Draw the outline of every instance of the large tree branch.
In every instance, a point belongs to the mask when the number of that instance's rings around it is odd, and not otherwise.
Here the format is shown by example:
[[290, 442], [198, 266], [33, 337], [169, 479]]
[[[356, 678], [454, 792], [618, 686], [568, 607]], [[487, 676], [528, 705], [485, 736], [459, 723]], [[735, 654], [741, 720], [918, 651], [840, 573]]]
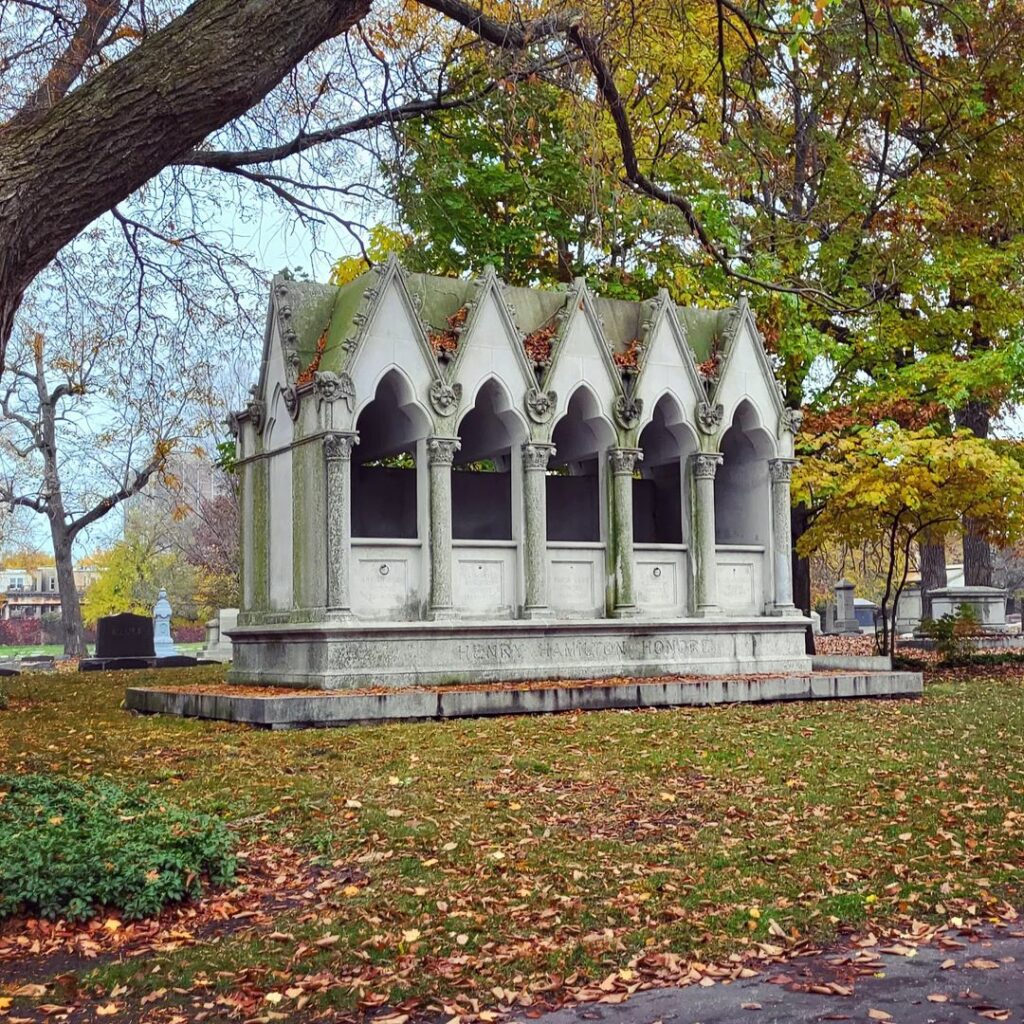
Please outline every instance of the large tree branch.
[[56, 102], [65, 96], [82, 71], [86, 63], [100, 48], [102, 36], [119, 11], [123, 0], [85, 0], [85, 11], [75, 31], [62, 54], [55, 60], [51, 69], [8, 124], [7, 128], [23, 126], [37, 120]]
[[350, 27], [368, 12], [370, 0], [199, 0], [129, 53], [51, 106], [41, 117], [26, 124], [9, 123], [0, 133], [0, 372], [14, 316], [26, 287], [47, 264], [94, 219], [137, 190], [169, 164], [263, 98], [316, 46]]
[[417, 0], [421, 5], [440, 12], [461, 25], [485, 41], [500, 48], [522, 50], [535, 43], [566, 34], [570, 29], [582, 23], [583, 15], [577, 11], [561, 11], [523, 21], [504, 21], [485, 14], [480, 8], [462, 0]]
[[384, 109], [314, 132], [301, 132], [286, 143], [249, 150], [227, 151], [196, 149], [175, 160], [176, 165], [205, 167], [229, 171], [248, 166], [274, 162], [300, 154], [323, 144], [339, 140], [360, 132], [417, 118], [428, 114], [461, 108], [481, 98], [495, 88], [493, 83], [485, 89], [461, 98], [444, 94], [428, 99], [418, 99], [390, 109]]
[[598, 90], [612, 118], [623, 160], [624, 179], [639, 192], [679, 211], [703, 250], [733, 279], [769, 291], [798, 295], [830, 308], [837, 308], [835, 297], [817, 288], [798, 285], [786, 285], [754, 277], [736, 269], [733, 257], [710, 237], [691, 203], [685, 197], [658, 184], [641, 171], [632, 130], [626, 108], [612, 72], [596, 40], [576, 24], [568, 30], [569, 37], [582, 52], [594, 75]]
[[67, 530], [69, 541], [73, 539], [83, 530], [106, 515], [112, 508], [141, 491], [164, 461], [164, 456], [155, 455], [146, 465], [136, 472], [132, 480], [103, 498], [89, 510], [69, 524]]

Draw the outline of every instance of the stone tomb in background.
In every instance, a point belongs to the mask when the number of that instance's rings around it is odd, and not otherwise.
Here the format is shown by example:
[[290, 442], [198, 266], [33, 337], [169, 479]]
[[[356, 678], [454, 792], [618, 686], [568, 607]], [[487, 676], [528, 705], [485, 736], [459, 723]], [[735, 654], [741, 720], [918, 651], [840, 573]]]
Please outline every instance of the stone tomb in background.
[[808, 672], [804, 620], [792, 604], [790, 484], [797, 414], [785, 407], [747, 304], [719, 311], [676, 306], [664, 292], [644, 303], [597, 298], [580, 279], [560, 292], [508, 287], [490, 269], [473, 281], [410, 274], [392, 260], [339, 289], [280, 278], [273, 282], [260, 376], [249, 405], [234, 416], [241, 487], [242, 595], [230, 678], [233, 682], [332, 688], [554, 678]]

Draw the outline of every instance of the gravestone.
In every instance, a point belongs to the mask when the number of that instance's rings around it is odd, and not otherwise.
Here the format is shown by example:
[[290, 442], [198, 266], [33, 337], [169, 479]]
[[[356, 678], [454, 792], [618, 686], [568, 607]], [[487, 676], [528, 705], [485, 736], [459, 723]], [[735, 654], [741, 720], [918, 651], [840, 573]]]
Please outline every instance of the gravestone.
[[855, 598], [854, 603], [854, 616], [863, 631], [873, 631], [875, 627], [877, 615], [879, 611], [879, 606], [875, 603], [867, 599]]
[[170, 629], [172, 610], [165, 589], [160, 589], [158, 599], [153, 609], [153, 645], [156, 657], [163, 659], [177, 656], [178, 652], [173, 642]]
[[220, 610], [217, 616], [206, 623], [206, 645], [199, 655], [202, 660], [221, 662], [231, 662], [233, 655], [233, 647], [228, 632], [237, 628], [238, 608], [226, 608]]
[[955, 615], [961, 607], [966, 606], [972, 610], [981, 630], [986, 633], [1005, 633], [1010, 631], [1006, 619], [1006, 591], [998, 588], [978, 586], [948, 586], [928, 592], [932, 606], [932, 617], [937, 620], [945, 615]]
[[825, 635], [832, 635], [836, 633], [836, 610], [834, 602], [827, 602], [825, 606], [824, 621], [822, 630]]
[[98, 621], [94, 659], [139, 658], [151, 658], [155, 656], [153, 622], [150, 617], [131, 613], [100, 617]]
[[860, 634], [861, 626], [855, 615], [854, 594], [854, 584], [846, 579], [840, 579], [834, 586], [836, 612], [835, 631], [840, 634]]
[[899, 634], [913, 633], [920, 625], [922, 616], [922, 598], [921, 587], [919, 583], [914, 582], [908, 584], [901, 595], [896, 608], [896, 629]]

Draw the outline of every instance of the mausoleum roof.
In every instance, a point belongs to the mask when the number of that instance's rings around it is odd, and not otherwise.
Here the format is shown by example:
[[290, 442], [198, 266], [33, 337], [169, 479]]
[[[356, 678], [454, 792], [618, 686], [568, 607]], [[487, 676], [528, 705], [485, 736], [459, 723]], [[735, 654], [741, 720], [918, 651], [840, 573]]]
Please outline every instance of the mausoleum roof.
[[[590, 293], [583, 278], [572, 284], [553, 288], [534, 288], [505, 285], [489, 267], [481, 277], [465, 279], [398, 270], [415, 313], [435, 347], [457, 348], [476, 296], [491, 277], [500, 292], [512, 323], [525, 340], [540, 331], [557, 341], [576, 304], [583, 310], [585, 295], [600, 325], [600, 331], [620, 365], [634, 365], [660, 302], [671, 306], [665, 294], [643, 301], [607, 298]], [[364, 326], [372, 315], [388, 265], [381, 265], [340, 286], [295, 280], [283, 275], [274, 279], [273, 291], [281, 333], [281, 343], [300, 383], [318, 369], [340, 373]], [[697, 365], [724, 349], [730, 329], [736, 321], [737, 308], [713, 309], [674, 305], [674, 311]]]

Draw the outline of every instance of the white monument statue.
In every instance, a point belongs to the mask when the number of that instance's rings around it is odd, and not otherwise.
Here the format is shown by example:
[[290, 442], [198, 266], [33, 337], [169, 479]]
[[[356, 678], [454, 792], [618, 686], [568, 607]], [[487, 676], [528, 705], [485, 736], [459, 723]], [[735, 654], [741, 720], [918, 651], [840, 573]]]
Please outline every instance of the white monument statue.
[[173, 642], [170, 629], [172, 613], [172, 609], [164, 589], [160, 589], [157, 601], [152, 610], [154, 625], [154, 653], [157, 658], [177, 656], [178, 652]]
[[677, 306], [664, 291], [642, 303], [597, 297], [581, 279], [559, 291], [509, 287], [489, 268], [474, 281], [408, 273], [393, 259], [339, 288], [277, 277], [273, 283], [259, 379], [247, 408], [233, 416], [240, 476], [242, 585], [231, 681], [328, 688], [530, 679], [809, 672], [804, 619], [793, 606], [789, 487], [799, 414], [785, 406], [748, 304], [717, 310]]

